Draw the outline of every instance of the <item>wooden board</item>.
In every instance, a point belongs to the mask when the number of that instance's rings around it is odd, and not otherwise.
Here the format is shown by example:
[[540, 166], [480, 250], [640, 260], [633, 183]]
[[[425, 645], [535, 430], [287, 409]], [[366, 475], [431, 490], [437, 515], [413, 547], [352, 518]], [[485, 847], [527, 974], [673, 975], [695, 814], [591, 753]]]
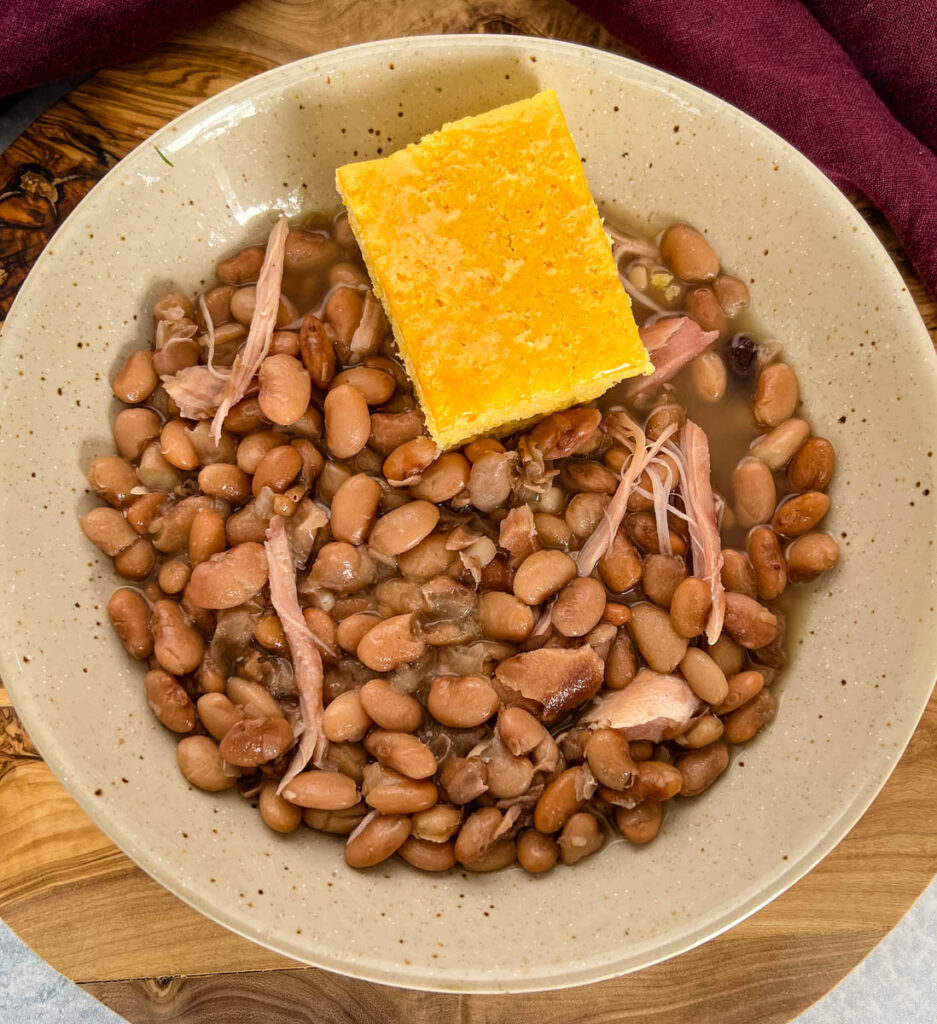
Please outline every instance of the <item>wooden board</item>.
[[[753, 1024], [785, 1024], [832, 987], [888, 933], [937, 872], [937, 824], [930, 809], [937, 778], [937, 697], [933, 698], [911, 745], [882, 794], [856, 828], [820, 866], [787, 893], [736, 929], [677, 960], [583, 990], [513, 998], [434, 995], [389, 989], [301, 967], [229, 933], [178, 901], [135, 867], [86, 818], [39, 759], [0, 686], [0, 916], [51, 964], [134, 1024], [162, 1020], [211, 1024], [249, 1019], [257, 1024], [394, 1021], [495, 1022], [639, 1021], [651, 1024]], [[472, 31], [515, 32], [553, 36], [624, 51], [605, 31], [561, 0], [252, 0], [133, 62], [99, 72], [48, 111], [0, 157], [0, 318], [53, 230], [104, 172], [167, 120], [208, 96], [278, 63], [345, 44], [396, 35]], [[878, 212], [859, 201], [860, 208], [897, 262], [932, 334], [937, 338], [937, 311]]]

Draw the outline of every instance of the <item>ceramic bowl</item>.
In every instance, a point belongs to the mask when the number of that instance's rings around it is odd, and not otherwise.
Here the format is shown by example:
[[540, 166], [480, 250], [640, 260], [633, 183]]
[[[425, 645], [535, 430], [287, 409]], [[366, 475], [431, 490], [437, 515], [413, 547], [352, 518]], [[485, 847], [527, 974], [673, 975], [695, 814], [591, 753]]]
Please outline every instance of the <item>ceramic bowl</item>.
[[[517, 991], [581, 984], [642, 967], [701, 943], [755, 911], [814, 866], [862, 815], [900, 757], [931, 691], [935, 624], [935, 476], [937, 373], [930, 339], [893, 264], [851, 204], [803, 157], [758, 123], [710, 95], [635, 62], [579, 46], [528, 38], [450, 36], [378, 42], [317, 56], [263, 74], [201, 104], [143, 143], [97, 186], [56, 234], [22, 289], [2, 334], [0, 642], [3, 681], [41, 754], [93, 821], [157, 881], [216, 921], [283, 954], [332, 970], [393, 985], [459, 991]], [[174, 741], [144, 706], [141, 666], [127, 659], [106, 621], [104, 606], [117, 581], [111, 566], [81, 535], [77, 519], [92, 504], [83, 477], [92, 456], [111, 450], [112, 376], [124, 357], [149, 341], [149, 304], [168, 286], [197, 291], [220, 255], [265, 235], [277, 214], [337, 208], [333, 169], [346, 161], [387, 153], [455, 118], [527, 96], [550, 85], [559, 95], [602, 210], [652, 229], [677, 217], [703, 229], [727, 265], [751, 284], [756, 313], [785, 344], [816, 432], [833, 440], [839, 459], [828, 526], [844, 547], [841, 566], [815, 586], [793, 631], [777, 718], [704, 798], [674, 803], [660, 838], [641, 850], [618, 841], [576, 868], [534, 878], [517, 869], [491, 875], [426, 877], [395, 861], [363, 874], [345, 868], [340, 843], [307, 830], [281, 838], [237, 795], [213, 796], [188, 788], [175, 765]]]

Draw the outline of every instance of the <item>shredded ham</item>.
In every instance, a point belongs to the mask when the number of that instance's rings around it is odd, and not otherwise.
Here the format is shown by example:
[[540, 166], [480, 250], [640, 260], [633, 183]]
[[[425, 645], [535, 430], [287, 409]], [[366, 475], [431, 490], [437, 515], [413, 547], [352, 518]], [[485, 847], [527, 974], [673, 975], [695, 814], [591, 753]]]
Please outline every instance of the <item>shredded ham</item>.
[[676, 428], [672, 426], [666, 430], [648, 447], [644, 430], [624, 412], [619, 410], [611, 414], [606, 421], [606, 431], [622, 444], [633, 448], [632, 456], [624, 468], [619, 484], [599, 523], [577, 555], [578, 574], [582, 576], [590, 576], [598, 562], [611, 547], [626, 512], [629, 497], [644, 469], [665, 443]]
[[195, 365], [183, 369], [175, 374], [162, 377], [162, 383], [167, 393], [179, 408], [180, 414], [185, 419], [204, 419], [214, 414], [221, 402], [227, 379], [221, 372], [202, 365]]
[[293, 558], [283, 518], [275, 515], [271, 520], [266, 535], [265, 549], [268, 565], [271, 602], [281, 622], [290, 650], [304, 729], [290, 764], [277, 789], [278, 793], [305, 768], [311, 757], [317, 766], [322, 767], [328, 744], [322, 730], [324, 677], [321, 658], [313, 635], [306, 625], [297, 597]]
[[648, 376], [635, 378], [629, 383], [627, 393], [629, 401], [639, 401], [648, 397], [664, 384], [675, 376], [678, 371], [712, 344], [718, 336], [718, 332], [704, 332], [697, 322], [688, 316], [657, 321], [651, 328], [641, 329], [642, 342], [647, 337], [653, 344], [648, 349], [655, 368], [654, 373]]
[[518, 565], [532, 553], [540, 548], [533, 512], [528, 505], [524, 504], [509, 510], [505, 518], [501, 521], [499, 529], [499, 546], [511, 554], [513, 565]]
[[204, 292], [199, 297], [199, 309], [205, 323], [208, 340], [207, 367], [212, 374], [222, 380], [226, 380], [226, 375], [215, 369], [213, 363], [215, 352], [216, 339], [213, 320], [207, 305]]
[[641, 669], [630, 684], [621, 690], [611, 691], [593, 703], [579, 719], [577, 725], [619, 730], [627, 740], [645, 739], [656, 742], [682, 734], [698, 713], [702, 705], [685, 681], [678, 676], [659, 673], [648, 669]]
[[224, 385], [224, 390], [212, 422], [211, 435], [217, 443], [220, 439], [224, 420], [229, 410], [242, 399], [268, 352], [271, 344], [279, 305], [285, 256], [285, 247], [290, 225], [286, 218], [281, 218], [271, 232], [256, 288], [256, 303], [245, 345], [237, 354], [231, 372]]
[[689, 514], [688, 519], [692, 555], [693, 575], [709, 584], [712, 603], [706, 626], [706, 634], [710, 644], [715, 643], [722, 631], [726, 606], [724, 589], [721, 578], [723, 558], [716, 513], [716, 507], [711, 484], [711, 466], [709, 444], [705, 432], [691, 420], [687, 420], [681, 436], [683, 463], [681, 467], [683, 497]]

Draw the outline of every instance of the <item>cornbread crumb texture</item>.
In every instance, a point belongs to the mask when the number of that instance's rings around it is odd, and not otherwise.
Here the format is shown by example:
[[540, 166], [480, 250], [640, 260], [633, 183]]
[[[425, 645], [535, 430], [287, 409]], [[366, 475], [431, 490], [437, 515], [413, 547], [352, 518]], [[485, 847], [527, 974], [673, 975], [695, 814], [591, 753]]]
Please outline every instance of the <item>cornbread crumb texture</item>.
[[433, 438], [443, 447], [451, 447], [480, 433], [504, 432], [512, 425], [596, 397], [622, 378], [652, 371], [581, 164], [555, 93], [550, 89], [531, 98], [456, 122], [386, 158], [343, 166], [337, 173], [337, 182], [377, 292], [384, 303]]

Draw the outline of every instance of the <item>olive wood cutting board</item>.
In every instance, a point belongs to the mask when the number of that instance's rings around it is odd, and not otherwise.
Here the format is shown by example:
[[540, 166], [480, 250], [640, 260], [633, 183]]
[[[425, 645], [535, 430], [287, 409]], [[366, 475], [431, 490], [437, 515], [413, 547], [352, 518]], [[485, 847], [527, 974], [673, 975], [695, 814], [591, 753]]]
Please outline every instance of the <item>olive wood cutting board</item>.
[[[932, 796], [937, 786], [937, 697], [933, 698], [907, 751], [880, 796], [853, 831], [820, 865], [781, 897], [735, 929], [681, 957], [619, 979], [579, 989], [517, 997], [444, 995], [392, 989], [304, 967], [235, 936], [182, 903], [137, 868], [86, 817], [39, 758], [0, 685], [0, 915], [43, 959], [134, 1024], [166, 1020], [204, 1024], [303, 1022], [322, 1024], [410, 1021], [545, 1024], [640, 1021], [644, 1024], [786, 1024], [833, 987], [889, 932], [937, 873], [937, 825]], [[446, 32], [520, 33], [556, 37], [626, 53], [601, 27], [561, 0], [250, 0], [132, 62], [98, 71], [47, 111], [0, 156], [0, 318], [55, 228], [107, 169], [169, 119], [232, 84], [286, 61], [352, 43], [393, 36]], [[895, 260], [931, 333], [937, 341], [937, 310], [878, 211], [857, 198], [857, 205]]]

